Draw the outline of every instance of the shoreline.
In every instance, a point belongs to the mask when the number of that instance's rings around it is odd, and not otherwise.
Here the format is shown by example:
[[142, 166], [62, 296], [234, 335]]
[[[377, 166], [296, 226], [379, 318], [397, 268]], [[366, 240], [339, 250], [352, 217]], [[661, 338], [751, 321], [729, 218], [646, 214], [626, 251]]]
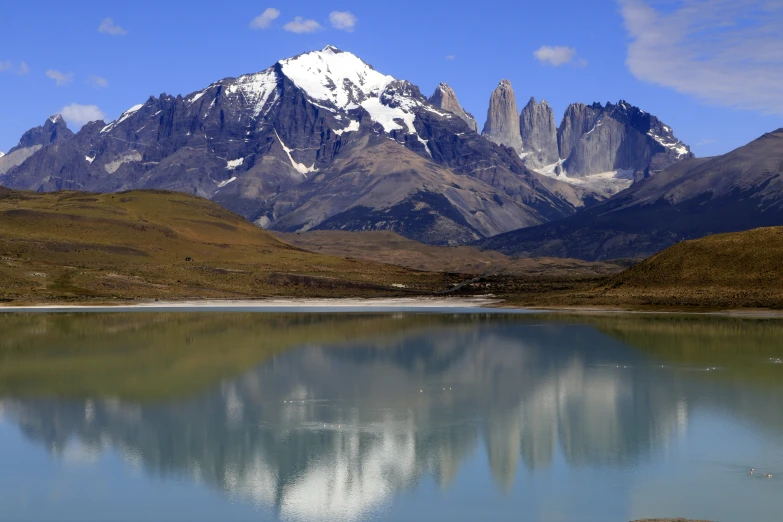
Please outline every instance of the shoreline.
[[118, 303], [107, 302], [92, 304], [46, 303], [17, 305], [0, 304], [0, 313], [48, 313], [149, 312], [249, 312], [268, 313], [281, 312], [304, 313], [388, 313], [392, 312], [433, 313], [487, 313], [508, 314], [531, 313], [539, 314], [550, 313], [577, 315], [623, 314], [644, 315], [685, 315], [763, 319], [783, 319], [783, 310], [761, 309], [705, 310], [671, 309], [638, 309], [614, 307], [597, 307], [561, 306], [546, 307], [532, 306], [524, 307], [510, 306], [504, 299], [486, 296], [478, 297], [421, 297], [382, 298], [306, 298], [286, 297], [251, 299], [191, 299], [167, 301], [144, 300]]
[[444, 297], [416, 297], [414, 298], [276, 298], [249, 300], [223, 299], [191, 299], [179, 301], [142, 301], [129, 303], [81, 304], [60, 304], [0, 305], [0, 313], [27, 312], [112, 312], [155, 311], [205, 312], [216, 311], [276, 312], [280, 311], [313, 313], [320, 312], [344, 312], [357, 313], [390, 312], [411, 312], [443, 310], [451, 312], [483, 310], [504, 313], [533, 313], [533, 310], [517, 308], [493, 308], [489, 306], [501, 303], [500, 299], [482, 297], [478, 298]]

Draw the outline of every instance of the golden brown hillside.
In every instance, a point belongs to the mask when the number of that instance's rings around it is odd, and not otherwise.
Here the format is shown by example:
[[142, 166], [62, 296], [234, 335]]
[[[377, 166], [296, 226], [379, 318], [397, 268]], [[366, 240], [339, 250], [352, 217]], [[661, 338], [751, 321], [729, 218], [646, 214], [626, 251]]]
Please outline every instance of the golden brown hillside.
[[0, 299], [7, 302], [28, 302], [52, 300], [77, 300], [106, 301], [110, 299], [213, 297], [248, 298], [270, 296], [365, 296], [438, 291], [458, 282], [458, 278], [408, 270], [403, 268], [306, 252], [285, 243], [240, 217], [207, 200], [185, 194], [159, 191], [138, 191], [108, 194], [65, 192], [43, 194], [0, 189]]
[[783, 227], [767, 227], [741, 232], [714, 235], [695, 240], [681, 242], [655, 255], [612, 278], [599, 289], [603, 296], [635, 303], [668, 304], [673, 306], [746, 307], [764, 307], [783, 308]]
[[617, 273], [628, 265], [615, 262], [590, 262], [573, 259], [547, 258], [513, 258], [491, 250], [484, 251], [468, 246], [433, 246], [409, 239], [390, 231], [349, 232], [328, 230], [299, 233], [275, 233], [283, 240], [303, 249], [318, 253], [361, 259], [367, 261], [384, 262], [418, 270], [472, 274], [472, 275], [495, 274], [534, 276], [592, 277]]

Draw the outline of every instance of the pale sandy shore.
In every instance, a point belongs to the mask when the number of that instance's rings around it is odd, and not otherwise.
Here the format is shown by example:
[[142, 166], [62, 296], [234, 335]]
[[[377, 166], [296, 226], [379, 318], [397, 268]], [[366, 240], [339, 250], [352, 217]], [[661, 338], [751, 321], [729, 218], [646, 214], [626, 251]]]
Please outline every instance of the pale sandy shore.
[[[450, 311], [482, 309], [501, 302], [495, 299], [481, 297], [465, 298], [440, 298], [419, 297], [415, 298], [343, 298], [339, 299], [287, 298], [248, 300], [194, 300], [172, 301], [146, 301], [100, 305], [58, 304], [49, 304], [14, 306], [0, 306], [0, 312], [44, 312], [63, 311], [76, 312], [111, 311], [115, 312], [126, 311], [235, 311], [344, 312], [419, 311]], [[486, 311], [499, 312], [518, 312], [522, 310], [491, 308]]]

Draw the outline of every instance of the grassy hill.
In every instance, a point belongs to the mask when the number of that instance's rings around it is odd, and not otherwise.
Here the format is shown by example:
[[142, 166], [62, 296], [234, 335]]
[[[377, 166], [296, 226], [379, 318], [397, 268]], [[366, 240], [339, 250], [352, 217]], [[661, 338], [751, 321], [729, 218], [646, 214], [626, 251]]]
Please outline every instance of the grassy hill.
[[647, 310], [713, 311], [746, 308], [783, 309], [783, 227], [769, 227], [740, 232], [720, 234], [678, 243], [616, 275], [589, 279], [542, 278], [538, 281], [520, 277], [488, 282], [493, 284], [492, 291], [506, 298], [508, 306], [537, 307], [613, 307]]
[[655, 255], [612, 278], [597, 290], [605, 297], [638, 303], [720, 307], [730, 306], [783, 308], [783, 227], [767, 227], [747, 231], [714, 235], [695, 240], [681, 242]]
[[398, 267], [307, 252], [287, 244], [238, 216], [207, 200], [185, 194], [159, 191], [137, 191], [108, 194], [70, 192], [46, 193], [18, 192], [0, 188], [0, 300], [19, 303], [51, 300], [106, 301], [112, 299], [218, 297], [247, 298], [269, 296], [363, 296], [426, 293], [442, 290], [458, 282], [459, 277], [415, 271]]
[[460, 273], [476, 275], [487, 274], [502, 274], [524, 276], [567, 276], [590, 277], [613, 274], [622, 270], [626, 266], [613, 262], [589, 262], [573, 259], [547, 258], [513, 258], [495, 251], [482, 251], [476, 248], [467, 246], [451, 247], [430, 245], [411, 240], [390, 231], [347, 232], [347, 231], [314, 231], [298, 234], [277, 233], [278, 237], [293, 245], [313, 252], [355, 258], [367, 261], [384, 262], [418, 270]]

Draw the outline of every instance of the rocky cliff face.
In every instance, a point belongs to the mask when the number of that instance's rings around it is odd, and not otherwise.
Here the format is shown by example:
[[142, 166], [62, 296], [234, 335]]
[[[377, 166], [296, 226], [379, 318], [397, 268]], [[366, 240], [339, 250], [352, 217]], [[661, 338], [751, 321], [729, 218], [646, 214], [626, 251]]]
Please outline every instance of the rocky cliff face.
[[568, 107], [559, 129], [559, 154], [565, 160], [563, 166], [569, 176], [578, 178], [597, 173], [622, 170], [649, 175], [666, 168], [680, 160], [693, 157], [688, 146], [675, 138], [671, 129], [654, 116], [621, 100], [617, 105], [609, 103], [605, 106], [596, 103], [590, 106], [575, 104]]
[[508, 233], [487, 240], [483, 246], [509, 254], [534, 257], [571, 257], [588, 260], [647, 257], [682, 240], [694, 239], [711, 234], [780, 225], [783, 221], [783, 129], [779, 129], [725, 155], [711, 158], [686, 158], [655, 174], [636, 183], [627, 190], [574, 216], [559, 221]]
[[13, 148], [6, 154], [0, 153], [0, 175], [4, 174], [14, 167], [20, 165], [36, 152], [43, 147], [69, 140], [74, 136], [73, 132], [68, 129], [65, 120], [59, 115], [54, 115], [47, 119], [44, 124], [29, 130], [22, 137], [18, 145]]
[[557, 138], [558, 131], [555, 123], [554, 112], [545, 100], [537, 104], [535, 99], [531, 98], [527, 105], [522, 110], [520, 116], [520, 133], [523, 147], [526, 154], [525, 161], [532, 166], [542, 166], [555, 163], [560, 159]]
[[[284, 60], [261, 72], [222, 80], [184, 97], [161, 94], [132, 107], [111, 123], [93, 122], [86, 125], [62, 147], [60, 141], [43, 146], [21, 164], [0, 175], [0, 183], [13, 188], [46, 191], [66, 189], [108, 192], [140, 188], [177, 190], [210, 198], [265, 228], [289, 231], [329, 228], [352, 230], [393, 230], [411, 238], [436, 243], [464, 242], [570, 215], [579, 201], [570, 187], [527, 170], [518, 155], [479, 136], [463, 118], [429, 103], [414, 85], [380, 73], [355, 56], [330, 47]], [[513, 127], [519, 133], [518, 116]]]
[[520, 133], [519, 116], [514, 92], [510, 81], [503, 79], [491, 95], [486, 121], [481, 135], [496, 143], [512, 148], [519, 154], [523, 153], [524, 149]]
[[440, 83], [433, 94], [429, 99], [429, 103], [436, 107], [452, 113], [460, 117], [470, 127], [473, 132], [478, 132], [478, 128], [477, 123], [472, 115], [464, 110], [459, 103], [456, 95], [451, 87], [444, 83]]

